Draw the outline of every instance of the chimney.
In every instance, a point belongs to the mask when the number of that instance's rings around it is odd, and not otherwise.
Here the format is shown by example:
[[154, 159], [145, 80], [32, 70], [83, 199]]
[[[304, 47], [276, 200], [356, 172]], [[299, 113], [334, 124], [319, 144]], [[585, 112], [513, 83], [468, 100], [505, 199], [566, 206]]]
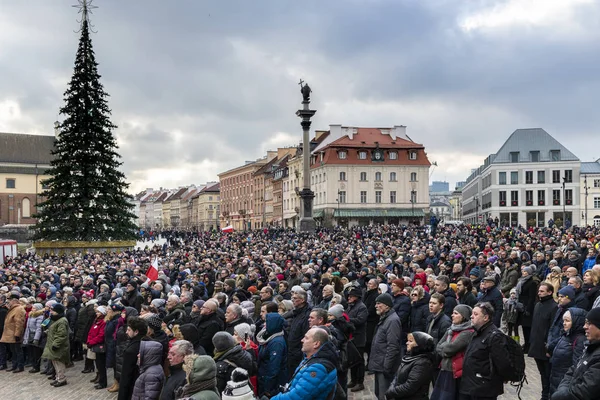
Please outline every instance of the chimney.
[[342, 137], [342, 128], [341, 124], [337, 124], [331, 125], [330, 123], [330, 141], [333, 141]]
[[406, 134], [406, 126], [400, 125], [395, 125], [391, 131], [390, 133], [392, 137], [392, 139], [398, 139], [398, 138], [406, 140], [410, 140]]

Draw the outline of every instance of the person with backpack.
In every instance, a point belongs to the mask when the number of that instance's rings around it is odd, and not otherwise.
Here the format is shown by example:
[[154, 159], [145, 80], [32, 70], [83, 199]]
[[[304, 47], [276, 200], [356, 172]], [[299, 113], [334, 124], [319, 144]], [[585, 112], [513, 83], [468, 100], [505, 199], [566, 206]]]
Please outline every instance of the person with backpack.
[[[463, 372], [459, 390], [462, 400], [492, 400], [504, 393], [504, 381], [511, 380], [501, 374], [510, 373], [514, 366], [508, 351], [516, 347], [508, 345], [511, 341], [517, 348], [522, 349], [516, 343], [501, 332], [494, 324], [494, 307], [489, 303], [485, 302], [476, 304], [472, 311], [471, 320], [475, 333], [465, 352], [463, 363]], [[521, 349], [521, 357], [524, 355]]]
[[584, 324], [587, 311], [580, 308], [572, 307], [562, 315], [564, 330], [554, 349], [551, 359], [550, 393], [555, 392], [568, 369], [572, 366], [576, 366], [583, 353], [585, 338]]

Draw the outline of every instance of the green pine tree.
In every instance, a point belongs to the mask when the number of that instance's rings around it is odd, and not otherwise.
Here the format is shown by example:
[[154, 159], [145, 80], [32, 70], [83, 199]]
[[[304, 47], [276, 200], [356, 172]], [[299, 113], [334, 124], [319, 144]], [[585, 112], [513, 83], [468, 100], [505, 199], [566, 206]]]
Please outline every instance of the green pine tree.
[[135, 238], [136, 227], [133, 222], [131, 197], [126, 191], [129, 185], [125, 182], [125, 175], [118, 170], [122, 164], [113, 132], [116, 127], [109, 119], [111, 112], [107, 103], [108, 95], [101, 84], [89, 31], [88, 21], [86, 17], [82, 21], [81, 34], [72, 77], [65, 95], [65, 105], [59, 111], [65, 118], [59, 126], [60, 133], [56, 142], [51, 168], [48, 172], [52, 177], [42, 182], [49, 188], [41, 194], [45, 199], [39, 206], [38, 222], [35, 227], [34, 238], [40, 240], [60, 240], [93, 241], [126, 240]]

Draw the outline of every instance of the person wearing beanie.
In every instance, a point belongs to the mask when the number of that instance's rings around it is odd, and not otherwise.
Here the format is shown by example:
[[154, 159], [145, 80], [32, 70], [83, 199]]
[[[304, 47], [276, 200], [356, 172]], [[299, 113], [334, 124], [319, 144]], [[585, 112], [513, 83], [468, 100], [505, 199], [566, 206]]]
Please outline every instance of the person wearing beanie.
[[330, 320], [334, 319], [339, 319], [343, 318], [344, 309], [342, 305], [341, 304], [338, 304], [331, 306], [328, 311], [329, 317], [330, 315]]
[[407, 334], [407, 353], [395, 375], [394, 384], [390, 386], [386, 393], [386, 399], [419, 398], [428, 398], [429, 390], [429, 384], [432, 378], [433, 364], [434, 339], [430, 335], [418, 331]]
[[126, 306], [133, 307], [140, 313], [142, 305], [144, 301], [144, 297], [141, 294], [138, 289], [138, 282], [134, 279], [130, 279], [127, 284], [125, 290], [121, 299], [122, 304]]
[[441, 359], [440, 370], [434, 385], [432, 398], [450, 398], [459, 399], [459, 394], [460, 380], [462, 376], [463, 360], [465, 351], [474, 334], [474, 329], [472, 328], [471, 321], [472, 308], [468, 305], [460, 304], [454, 308], [451, 318], [452, 324], [445, 334], [438, 343], [435, 351], [439, 359]]
[[516, 330], [520, 325], [523, 331], [524, 341], [523, 349], [526, 354], [529, 350], [533, 315], [535, 306], [537, 299], [538, 284], [533, 278], [533, 268], [529, 266], [522, 267], [522, 275], [519, 279], [516, 286], [516, 293], [517, 300], [522, 306], [522, 310], [518, 314], [516, 325]]
[[245, 369], [239, 368], [235, 368], [232, 372], [231, 379], [227, 384], [222, 394], [222, 400], [255, 400], [256, 398], [249, 384], [249, 378], [248, 373]]
[[[353, 341], [360, 356], [364, 358], [367, 334], [367, 322], [369, 315], [366, 305], [362, 302], [362, 290], [358, 287], [353, 287], [348, 294], [348, 306], [347, 313], [349, 320], [354, 326], [355, 330], [353, 336]], [[352, 392], [356, 392], [364, 390], [364, 384], [365, 366], [364, 362], [359, 362], [350, 369], [351, 380], [347, 386]]]
[[379, 295], [376, 299], [376, 312], [379, 317], [379, 321], [376, 327], [372, 342], [368, 366], [369, 370], [375, 372], [375, 384], [374, 391], [378, 400], [385, 400], [386, 392], [390, 385], [394, 377], [394, 373], [398, 370], [401, 360], [401, 348], [400, 344], [402, 328], [400, 320], [393, 308], [393, 300], [391, 294], [385, 293]]
[[591, 399], [598, 398], [598, 392], [600, 388], [598, 376], [600, 372], [600, 308], [594, 308], [586, 313], [584, 328], [587, 341], [583, 354], [578, 362], [569, 368], [569, 369], [562, 379], [559, 386], [552, 396], [552, 400]]
[[95, 389], [103, 389], [107, 387], [106, 357], [105, 332], [106, 321], [105, 320], [106, 308], [102, 306], [96, 308], [95, 319], [88, 333], [86, 344], [88, 351], [91, 351], [95, 355], [96, 377], [90, 382], [95, 383]]
[[189, 315], [190, 319], [190, 323], [194, 323], [192, 324], [197, 325], [200, 323], [201, 313], [202, 307], [204, 306], [205, 302], [204, 300], [197, 300], [193, 302], [190, 314]]
[[89, 331], [96, 318], [96, 313], [94, 306], [95, 301], [92, 293], [89, 291], [82, 294], [82, 306], [80, 307], [78, 312], [74, 340], [74, 356], [73, 361], [78, 361], [83, 360], [85, 355], [85, 363], [82, 373], [89, 373], [94, 372], [94, 361], [87, 357], [87, 351], [83, 350], [83, 346], [87, 340]]
[[214, 359], [217, 366], [217, 388], [221, 394], [224, 390], [235, 366], [246, 369], [248, 371], [253, 369], [253, 359], [249, 352], [245, 351], [240, 344], [237, 344], [233, 336], [227, 332], [222, 331], [215, 334], [212, 340], [214, 347]]
[[57, 303], [52, 305], [50, 312], [50, 317], [52, 321], [47, 331], [47, 338], [42, 357], [52, 362], [55, 372], [54, 376], [55, 380], [50, 385], [57, 387], [65, 386], [67, 383], [65, 375], [66, 365], [70, 362], [69, 325], [64, 313], [64, 308], [61, 304]]
[[26, 310], [19, 300], [20, 296], [18, 292], [11, 292], [9, 297], [7, 311], [4, 321], [4, 327], [0, 341], [5, 348], [9, 347], [12, 354], [12, 367], [6, 370], [16, 373], [24, 372], [24, 356], [22, 346], [23, 334], [25, 329], [26, 315]]
[[43, 348], [40, 347], [40, 342], [42, 338], [42, 323], [45, 319], [44, 314], [44, 306], [40, 303], [34, 303], [27, 319], [23, 340], [23, 345], [26, 346], [32, 366], [32, 369], [28, 372], [33, 373], [40, 371], [40, 365]]

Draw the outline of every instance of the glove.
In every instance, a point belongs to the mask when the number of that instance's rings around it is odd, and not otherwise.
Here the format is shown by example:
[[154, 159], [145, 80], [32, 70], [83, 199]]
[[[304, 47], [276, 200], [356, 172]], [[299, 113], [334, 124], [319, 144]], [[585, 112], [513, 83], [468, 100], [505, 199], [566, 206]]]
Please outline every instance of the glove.
[[52, 351], [58, 351], [59, 349], [59, 347], [57, 346], [52, 346]]
[[20, 342], [21, 340], [20, 341], [21, 338], [17, 336], [15, 336], [15, 340], [16, 342]]
[[39, 344], [39, 340], [34, 340], [33, 343], [33, 345], [38, 346]]

